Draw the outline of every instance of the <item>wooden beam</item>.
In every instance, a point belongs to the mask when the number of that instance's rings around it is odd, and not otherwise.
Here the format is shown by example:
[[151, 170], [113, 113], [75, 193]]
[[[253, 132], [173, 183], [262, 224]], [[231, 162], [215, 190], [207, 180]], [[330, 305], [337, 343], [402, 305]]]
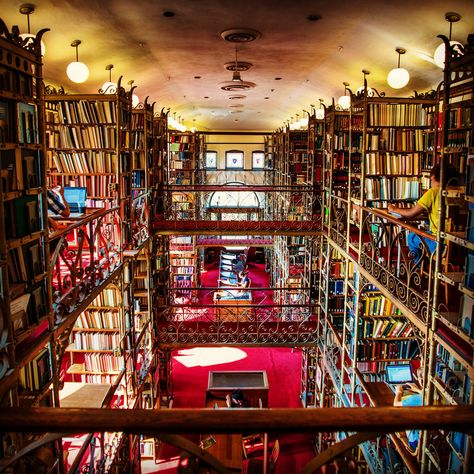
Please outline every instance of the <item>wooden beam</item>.
[[183, 409], [163, 410], [129, 409], [119, 410], [106, 408], [100, 409], [46, 408], [5, 408], [0, 411], [0, 425], [7, 431], [25, 432], [78, 433], [114, 431], [147, 435], [205, 433], [209, 432], [222, 433], [262, 432], [287, 433], [315, 433], [324, 431], [375, 432], [385, 433], [417, 428], [430, 430], [439, 429], [463, 432], [471, 432], [474, 425], [474, 406], [434, 406], [433, 407], [335, 408], [305, 409], [271, 409], [267, 410], [253, 409]]

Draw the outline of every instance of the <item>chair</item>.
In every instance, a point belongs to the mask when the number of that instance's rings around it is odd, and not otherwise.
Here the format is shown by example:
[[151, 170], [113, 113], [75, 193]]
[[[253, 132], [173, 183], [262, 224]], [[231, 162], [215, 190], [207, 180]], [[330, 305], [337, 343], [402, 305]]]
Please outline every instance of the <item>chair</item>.
[[[247, 474], [259, 474], [263, 473], [264, 465], [264, 460], [260, 458], [252, 457], [248, 460], [247, 470]], [[271, 474], [274, 472], [275, 466], [279, 456], [280, 450], [279, 441], [275, 440], [270, 456], [268, 460], [268, 466], [267, 473]]]

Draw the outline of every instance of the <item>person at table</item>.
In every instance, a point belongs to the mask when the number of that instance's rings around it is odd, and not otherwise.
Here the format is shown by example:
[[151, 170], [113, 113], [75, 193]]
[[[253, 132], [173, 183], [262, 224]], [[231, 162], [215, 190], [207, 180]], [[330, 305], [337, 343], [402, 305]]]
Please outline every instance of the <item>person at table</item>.
[[[55, 215], [67, 218], [70, 214], [70, 209], [69, 205], [64, 196], [64, 190], [62, 186], [57, 186], [54, 188], [47, 188], [47, 203], [48, 211]], [[58, 223], [55, 222], [54, 219], [49, 218], [48, 221], [51, 228], [56, 229], [58, 228]]]
[[[428, 216], [430, 224], [430, 228], [427, 232], [436, 236], [439, 224], [439, 214], [440, 195], [439, 191], [440, 185], [440, 165], [435, 165], [430, 172], [430, 187], [417, 202], [413, 207], [407, 208], [400, 207], [395, 204], [388, 204], [388, 211], [397, 214], [401, 217], [406, 218], [414, 218], [426, 212]], [[426, 239], [421, 237], [414, 232], [409, 232], [407, 236], [407, 244], [415, 264], [417, 265], [422, 257], [423, 253], [423, 243], [425, 244], [429, 252], [432, 253], [436, 250], [437, 244], [436, 240]], [[454, 167], [450, 163], [446, 167], [446, 183], [450, 184], [453, 180], [457, 179], [457, 173]]]
[[240, 390], [235, 390], [229, 394], [227, 394], [226, 399], [226, 401], [227, 407], [232, 408], [242, 408], [247, 407], [249, 406], [249, 402], [244, 396], [242, 391]]
[[[409, 384], [397, 385], [393, 405], [395, 406], [411, 407], [422, 406], [423, 404], [423, 393], [421, 388], [417, 384], [411, 383], [407, 383]], [[412, 453], [416, 452], [418, 446], [420, 434], [420, 430], [406, 430], [408, 445]], [[417, 376], [414, 378], [421, 384], [422, 370], [421, 366], [417, 371]]]
[[237, 287], [243, 290], [250, 288], [251, 283], [248, 270], [244, 269], [246, 270], [241, 271], [238, 276], [238, 280], [236, 281], [228, 279], [224, 280], [220, 279], [219, 282], [227, 286]]

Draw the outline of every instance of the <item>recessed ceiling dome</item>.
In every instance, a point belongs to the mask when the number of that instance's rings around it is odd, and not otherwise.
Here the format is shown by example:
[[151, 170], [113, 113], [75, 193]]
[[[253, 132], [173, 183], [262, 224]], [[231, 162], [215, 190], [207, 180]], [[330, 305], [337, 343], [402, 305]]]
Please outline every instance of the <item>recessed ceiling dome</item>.
[[241, 91], [248, 90], [255, 87], [256, 85], [255, 83], [246, 81], [240, 81], [238, 82], [231, 81], [227, 82], [221, 83], [221, 89], [227, 91]]
[[244, 95], [232, 95], [228, 97], [231, 100], [244, 99], [247, 97]]
[[252, 63], [241, 61], [232, 61], [234, 62], [229, 62], [224, 64], [225, 68], [230, 71], [238, 71], [240, 72], [249, 70], [253, 65]]
[[243, 28], [233, 28], [235, 29], [230, 29], [222, 31], [220, 35], [223, 39], [230, 42], [241, 43], [251, 42], [261, 37], [261, 33], [259, 31], [251, 29]]

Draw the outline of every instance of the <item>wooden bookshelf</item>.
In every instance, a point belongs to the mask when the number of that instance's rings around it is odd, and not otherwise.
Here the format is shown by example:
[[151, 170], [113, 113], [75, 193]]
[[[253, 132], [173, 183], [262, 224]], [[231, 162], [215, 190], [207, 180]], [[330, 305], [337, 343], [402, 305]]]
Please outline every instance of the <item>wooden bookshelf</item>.
[[[47, 209], [46, 198], [46, 166], [42, 69], [40, 42], [46, 30], [41, 30], [31, 42], [25, 41], [16, 34], [5, 29], [0, 36], [0, 66], [2, 78], [0, 82], [0, 158], [1, 166], [0, 217], [2, 223], [0, 234], [0, 252], [1, 256], [0, 275], [0, 405], [3, 410], [12, 407], [54, 406], [54, 391], [57, 386], [55, 351], [51, 336], [54, 325], [50, 288], [49, 255], [46, 222]], [[0, 461], [13, 456], [37, 438], [32, 435], [3, 432], [0, 436]], [[56, 448], [52, 443], [45, 447], [52, 454]], [[52, 467], [44, 465], [45, 469]]]

